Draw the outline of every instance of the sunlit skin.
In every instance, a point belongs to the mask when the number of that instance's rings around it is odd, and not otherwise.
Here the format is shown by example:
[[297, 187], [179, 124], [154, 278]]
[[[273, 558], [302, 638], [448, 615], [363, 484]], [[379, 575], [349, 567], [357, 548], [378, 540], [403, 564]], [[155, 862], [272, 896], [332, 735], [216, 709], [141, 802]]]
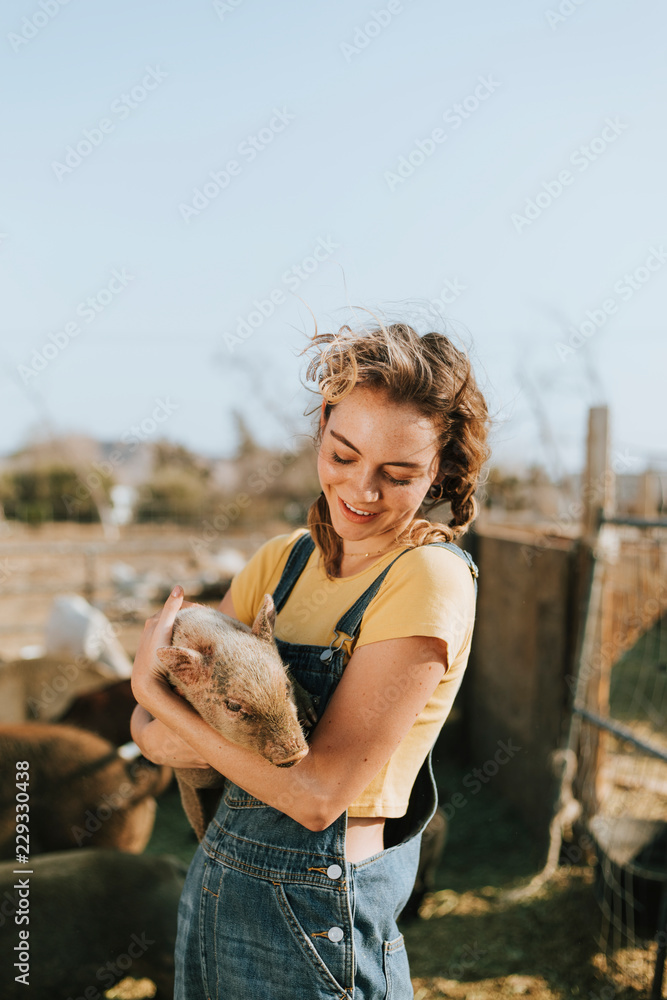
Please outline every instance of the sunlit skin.
[[[184, 767], [209, 764], [261, 800], [280, 809], [311, 830], [323, 830], [362, 792], [405, 736], [435, 690], [447, 666], [447, 644], [435, 637], [417, 636], [374, 642], [354, 651], [324, 713], [314, 731], [308, 755], [293, 768], [280, 771], [250, 752], [225, 741], [182, 699], [174, 696], [161, 673], [155, 654], [157, 646], [169, 644], [174, 618], [184, 599], [178, 588], [159, 614], [148, 620], [134, 664], [132, 683], [138, 705], [132, 717], [132, 735], [146, 756], [155, 762]], [[343, 577], [360, 572], [379, 558], [377, 554], [396, 547], [395, 537], [411, 523], [431, 485], [438, 480], [438, 439], [435, 424], [410, 404], [393, 402], [382, 392], [359, 386], [333, 408], [326, 422], [322, 406], [322, 440], [318, 458], [319, 482], [330, 506], [332, 522], [344, 545], [339, 574]], [[347, 817], [346, 859], [357, 862], [383, 849], [384, 817]], [[400, 702], [384, 704], [379, 695], [388, 684], [401, 682], [409, 663], [412, 682]], [[376, 726], [369, 729], [363, 718], [363, 706], [371, 701], [382, 706]], [[223, 613], [237, 617], [229, 590], [219, 607]], [[368, 518], [345, 511], [343, 500], [375, 516]]]
[[[393, 401], [384, 392], [357, 385], [350, 394], [332, 408], [329, 418], [325, 423], [323, 402], [321, 417], [322, 439], [318, 457], [318, 473], [321, 486], [328, 503], [333, 526], [343, 543], [341, 577], [360, 571], [373, 558], [363, 559], [361, 553], [387, 551], [395, 546], [395, 539], [413, 520], [430, 486], [438, 480], [439, 442], [434, 423], [411, 404]], [[344, 506], [344, 502], [373, 515], [369, 517], [355, 515]]]

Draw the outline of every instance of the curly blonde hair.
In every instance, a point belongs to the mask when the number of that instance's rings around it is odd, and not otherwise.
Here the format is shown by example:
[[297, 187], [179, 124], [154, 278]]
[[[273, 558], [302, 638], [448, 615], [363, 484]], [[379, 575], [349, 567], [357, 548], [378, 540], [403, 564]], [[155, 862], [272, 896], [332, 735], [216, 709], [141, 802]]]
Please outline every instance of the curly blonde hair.
[[[406, 323], [379, 324], [375, 328], [355, 332], [346, 324], [335, 333], [315, 333], [303, 353], [312, 353], [306, 376], [307, 381], [315, 382], [326, 403], [324, 413], [326, 421], [335, 405], [348, 395], [357, 384], [382, 390], [394, 401], [411, 403], [435, 423], [440, 439], [440, 477], [444, 475], [442, 497], [424, 499], [420, 509], [425, 512], [443, 501], [449, 501], [452, 513], [447, 523], [432, 521], [418, 515], [396, 539], [397, 543], [414, 547], [436, 541], [450, 541], [467, 530], [479, 511], [474, 495], [482, 468], [489, 456], [487, 441], [490, 422], [486, 402], [476, 383], [468, 357], [443, 334], [431, 332], [421, 336]], [[307, 523], [310, 533], [322, 553], [327, 574], [332, 578], [339, 571], [343, 545], [332, 524], [327, 499], [321, 493], [309, 509]], [[322, 442], [322, 428], [319, 424], [314, 438], [317, 446]]]

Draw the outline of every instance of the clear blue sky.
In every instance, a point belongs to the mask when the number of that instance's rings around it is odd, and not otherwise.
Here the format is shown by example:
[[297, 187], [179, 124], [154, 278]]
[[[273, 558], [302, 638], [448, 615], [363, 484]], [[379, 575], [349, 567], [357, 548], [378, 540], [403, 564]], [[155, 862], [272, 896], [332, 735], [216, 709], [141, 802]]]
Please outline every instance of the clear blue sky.
[[[209, 454], [229, 454], [234, 442], [233, 408], [241, 409], [260, 441], [280, 444], [288, 426], [305, 428], [298, 351], [311, 324], [309, 306], [323, 327], [348, 317], [346, 306], [364, 306], [402, 317], [423, 310], [447, 287], [459, 289], [440, 309], [447, 327], [469, 345], [496, 418], [496, 459], [575, 469], [581, 461], [588, 404], [610, 403], [614, 445], [643, 465], [652, 456], [664, 462], [665, 300], [667, 266], [665, 6], [655, 1], [633, 6], [619, 0], [479, 2], [307, 0], [173, 3], [122, 0], [95, 3], [25, 0], [2, 5], [1, 22], [4, 147], [0, 228], [2, 319], [0, 453], [17, 448], [45, 415], [56, 431], [84, 431], [106, 439], [119, 438], [166, 398], [177, 407], [159, 429], [170, 437]], [[232, 342], [238, 323], [272, 295], [275, 301], [250, 337]], [[589, 310], [596, 319], [577, 349], [560, 352]], [[223, 190], [209, 177], [235, 161]], [[531, 221], [525, 204], [540, 194]], [[92, 295], [99, 314], [84, 304]]]

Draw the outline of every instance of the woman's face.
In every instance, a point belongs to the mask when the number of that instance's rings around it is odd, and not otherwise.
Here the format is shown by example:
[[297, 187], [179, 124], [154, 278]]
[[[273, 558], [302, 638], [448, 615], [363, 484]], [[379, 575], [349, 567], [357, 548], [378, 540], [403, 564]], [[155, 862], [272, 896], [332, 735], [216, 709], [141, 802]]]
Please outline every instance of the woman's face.
[[391, 401], [382, 390], [357, 385], [349, 395], [333, 407], [324, 428], [318, 459], [318, 473], [322, 489], [328, 502], [333, 526], [342, 539], [362, 545], [343, 546], [347, 552], [369, 548], [371, 538], [375, 548], [381, 549], [382, 545], [406, 528], [415, 515], [429, 488], [438, 477], [439, 453], [438, 438], [434, 423], [411, 404]]

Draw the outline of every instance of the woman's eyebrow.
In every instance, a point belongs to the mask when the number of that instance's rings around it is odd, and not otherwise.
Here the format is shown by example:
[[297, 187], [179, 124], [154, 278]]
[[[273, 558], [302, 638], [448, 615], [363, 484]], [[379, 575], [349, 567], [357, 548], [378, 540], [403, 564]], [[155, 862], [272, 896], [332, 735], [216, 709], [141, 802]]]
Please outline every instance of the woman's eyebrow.
[[[424, 467], [421, 463], [400, 461], [390, 461], [383, 463], [384, 465], [397, 466], [409, 468], [420, 469]], [[355, 452], [360, 455], [362, 455], [358, 448], [337, 432], [331, 430], [330, 432], [331, 436], [335, 438]]]

